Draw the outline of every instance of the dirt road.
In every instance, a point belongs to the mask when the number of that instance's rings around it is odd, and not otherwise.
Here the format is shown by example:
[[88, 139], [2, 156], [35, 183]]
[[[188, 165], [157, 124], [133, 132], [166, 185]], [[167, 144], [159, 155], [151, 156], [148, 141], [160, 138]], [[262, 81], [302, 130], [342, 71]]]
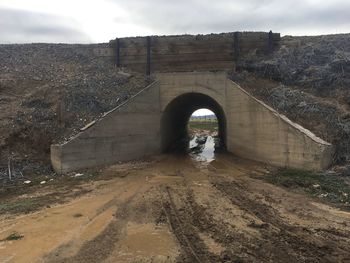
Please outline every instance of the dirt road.
[[261, 164], [245, 161], [223, 153], [210, 163], [196, 160], [189, 156], [165, 155], [148, 162], [119, 164], [105, 168], [102, 172], [107, 179], [88, 183], [82, 186], [90, 192], [63, 205], [53, 206], [28, 215], [12, 216], [1, 216], [0, 229], [0, 239], [4, 239], [15, 230], [23, 236], [22, 240], [0, 241], [0, 262], [171, 262], [350, 262], [350, 214], [316, 202], [303, 195], [289, 192], [283, 189], [260, 180], [267, 171]]

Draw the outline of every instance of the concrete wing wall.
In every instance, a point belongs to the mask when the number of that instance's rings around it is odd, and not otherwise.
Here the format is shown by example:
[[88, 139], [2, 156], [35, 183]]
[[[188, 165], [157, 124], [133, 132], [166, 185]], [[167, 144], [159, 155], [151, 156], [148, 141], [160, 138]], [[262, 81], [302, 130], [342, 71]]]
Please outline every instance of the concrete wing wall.
[[226, 109], [227, 123], [227, 147], [229, 151], [239, 156], [250, 159], [269, 163], [276, 166], [315, 170], [321, 170], [329, 167], [332, 160], [333, 150], [332, 145], [317, 137], [309, 131], [294, 123], [249, 94], [232, 81], [227, 81], [227, 105]]
[[93, 167], [118, 161], [128, 160], [140, 158], [147, 155], [160, 153], [160, 117], [159, 94], [159, 83], [155, 82], [146, 88], [122, 105], [111, 111], [93, 125], [80, 133], [74, 138], [64, 144], [51, 146], [51, 156], [52, 164], [55, 170], [60, 173], [66, 172], [81, 168]]

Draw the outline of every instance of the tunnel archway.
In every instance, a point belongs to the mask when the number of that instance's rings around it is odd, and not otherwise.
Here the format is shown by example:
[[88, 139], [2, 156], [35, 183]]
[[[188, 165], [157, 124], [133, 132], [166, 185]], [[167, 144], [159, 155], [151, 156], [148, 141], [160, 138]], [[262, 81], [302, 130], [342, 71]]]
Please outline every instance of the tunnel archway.
[[169, 152], [176, 143], [187, 137], [187, 124], [193, 112], [199, 109], [203, 108], [211, 110], [216, 116], [218, 120], [218, 133], [222, 147], [225, 148], [226, 144], [226, 119], [224, 111], [218, 102], [209, 96], [201, 93], [185, 93], [172, 100], [166, 107], [161, 118], [161, 148], [162, 152]]

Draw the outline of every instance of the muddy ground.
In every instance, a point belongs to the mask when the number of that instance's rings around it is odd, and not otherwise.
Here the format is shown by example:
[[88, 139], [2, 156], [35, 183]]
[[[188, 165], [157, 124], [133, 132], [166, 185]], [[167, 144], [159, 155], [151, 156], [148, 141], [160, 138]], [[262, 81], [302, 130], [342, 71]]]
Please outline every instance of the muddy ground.
[[1, 213], [0, 226], [0, 262], [260, 262], [350, 262], [350, 213], [319, 202], [303, 194], [289, 191], [262, 180], [270, 174], [264, 165], [240, 159], [228, 154], [217, 154], [214, 160], [210, 162], [199, 160], [195, 155], [163, 155], [144, 162], [118, 164], [104, 168], [97, 173], [96, 180], [91, 180], [87, 171], [78, 184], [70, 183], [68, 189], [64, 188], [64, 180], [60, 183], [48, 182], [45, 186], [32, 192], [15, 197], [7, 196], [9, 202], [11, 198], [18, 200], [41, 196], [62, 196], [65, 202], [55, 204], [48, 200], [47, 206], [39, 207], [35, 213]]

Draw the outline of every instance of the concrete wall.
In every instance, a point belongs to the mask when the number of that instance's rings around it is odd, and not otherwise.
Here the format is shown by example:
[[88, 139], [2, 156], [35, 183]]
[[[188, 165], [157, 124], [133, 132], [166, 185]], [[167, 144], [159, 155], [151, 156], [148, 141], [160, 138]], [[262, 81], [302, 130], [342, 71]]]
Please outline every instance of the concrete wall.
[[61, 145], [51, 145], [51, 160], [55, 171], [62, 173], [82, 168], [92, 167], [115, 162], [136, 159], [151, 154], [155, 154], [160, 152], [160, 129], [159, 82], [155, 82], [143, 90], [125, 103], [108, 113], [102, 118], [85, 130], [79, 133], [76, 137]]
[[[158, 154], [161, 150], [161, 119], [170, 106], [172, 101], [187, 94], [202, 94], [212, 100], [202, 100], [202, 104], [190, 100], [181, 106], [189, 110], [179, 110], [178, 114], [186, 115], [197, 108], [207, 107], [214, 110], [219, 108], [223, 110], [221, 119], [225, 119], [225, 139], [228, 151], [242, 157], [263, 162], [278, 166], [316, 170], [320, 170], [330, 166], [333, 150], [331, 145], [286, 118], [253, 97], [229, 79], [225, 72], [191, 72], [189, 73], [160, 73], [155, 76], [158, 80], [127, 102], [109, 113], [89, 128], [81, 132], [77, 137], [62, 145], [53, 145], [51, 149], [52, 162], [56, 171], [64, 172], [80, 168], [88, 167], [139, 158], [145, 155]], [[208, 105], [203, 105], [206, 101], [208, 101]], [[166, 129], [171, 132], [175, 129]], [[215, 101], [215, 105], [209, 101]], [[176, 112], [176, 108], [171, 111]]]
[[184, 94], [189, 93], [200, 93], [208, 96], [215, 100], [219, 104], [224, 108], [226, 104], [226, 84], [228, 80], [226, 72], [191, 72], [187, 73], [159, 73], [155, 75], [157, 80], [159, 80], [160, 84], [160, 107], [163, 112], [168, 104], [177, 97]]
[[[149, 50], [150, 71], [154, 72], [197, 71], [220, 70], [230, 70], [234, 69], [236, 60], [254, 54], [258, 55], [265, 54], [269, 52], [279, 45], [280, 37], [279, 33], [270, 34], [266, 32], [238, 32], [234, 33], [225, 33], [219, 34], [197, 35], [160, 36], [119, 38], [110, 42], [110, 49], [96, 49], [95, 53], [99, 56], [112, 57], [119, 66], [129, 68], [136, 71], [146, 72], [147, 64], [147, 54]], [[148, 38], [150, 45], [148, 49]]]
[[283, 115], [279, 114], [274, 110], [249, 94], [232, 81], [227, 81], [227, 88], [226, 112], [227, 118], [227, 149], [231, 152], [239, 156], [250, 159], [265, 162], [277, 166], [299, 168], [313, 170], [321, 170], [327, 168], [331, 163], [333, 152], [331, 144], [327, 143], [299, 125], [291, 121]]

